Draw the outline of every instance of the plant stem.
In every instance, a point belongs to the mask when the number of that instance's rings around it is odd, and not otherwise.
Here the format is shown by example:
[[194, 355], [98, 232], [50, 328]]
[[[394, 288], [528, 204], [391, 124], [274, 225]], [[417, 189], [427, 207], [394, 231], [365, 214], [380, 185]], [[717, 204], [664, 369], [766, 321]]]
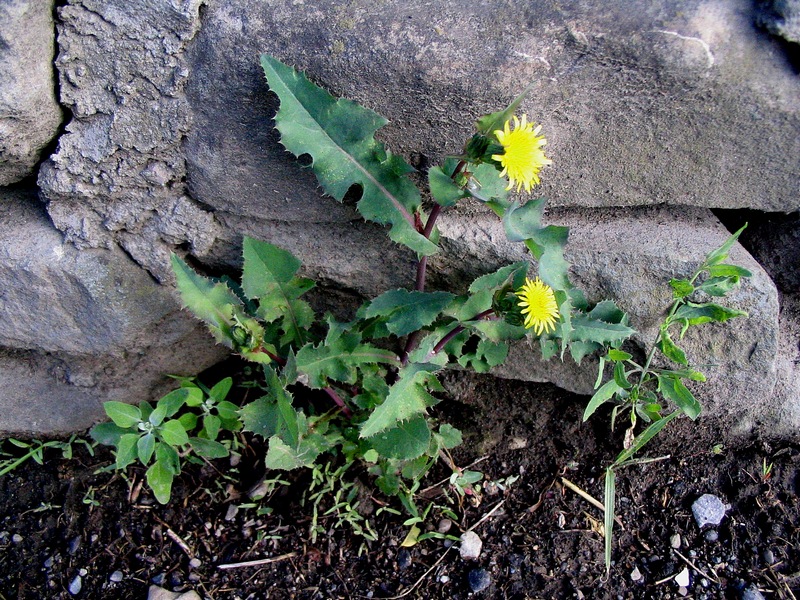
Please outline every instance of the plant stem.
[[345, 417], [349, 418], [353, 417], [352, 412], [339, 395], [329, 386], [324, 388], [324, 390], [337, 406], [341, 408], [342, 413]]
[[[429, 359], [436, 355], [439, 352], [455, 337], [465, 330], [465, 326], [461, 325], [458, 325], [441, 339], [428, 354]], [[478, 320], [485, 319], [493, 315], [494, 315], [494, 309], [489, 309], [477, 315], [470, 320]]]

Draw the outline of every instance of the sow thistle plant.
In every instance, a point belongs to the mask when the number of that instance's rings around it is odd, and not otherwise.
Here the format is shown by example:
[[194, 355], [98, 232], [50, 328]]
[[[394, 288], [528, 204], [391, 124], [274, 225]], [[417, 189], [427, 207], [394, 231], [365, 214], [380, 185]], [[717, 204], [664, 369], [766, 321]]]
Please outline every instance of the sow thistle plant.
[[[421, 479], [439, 459], [452, 468], [456, 492], [469, 494], [481, 476], [455, 467], [446, 452], [462, 443], [461, 432], [431, 414], [443, 390], [436, 376], [445, 368], [457, 366], [483, 373], [504, 362], [510, 342], [537, 340], [544, 359], [568, 353], [577, 363], [589, 354], [602, 353], [601, 367], [614, 363], [614, 377], [593, 396], [586, 417], [605, 401], [619, 400], [620, 408], [654, 423], [613, 464], [618, 468], [676, 413], [662, 419], [656, 400], [659, 394], [694, 419], [699, 409], [680, 380], [694, 377], [692, 370], [656, 370], [649, 361], [641, 368], [619, 346], [634, 333], [625, 314], [609, 299], [593, 305], [570, 282], [564, 251], [569, 228], [542, 224], [545, 199], [510, 200], [510, 190], [530, 192], [540, 181], [540, 171], [550, 164], [540, 126], [516, 114], [522, 95], [504, 109], [480, 118], [461, 152], [427, 171], [429, 207], [409, 176], [414, 169], [373, 137], [387, 120], [350, 100], [333, 97], [296, 70], [265, 54], [260, 60], [269, 85], [281, 103], [274, 120], [284, 147], [296, 156], [311, 156], [311, 168], [325, 192], [340, 201], [354, 185], [362, 192], [356, 207], [362, 218], [386, 227], [389, 238], [417, 255], [417, 270], [413, 289], [391, 289], [360, 305], [349, 322], [327, 314], [317, 315], [304, 297], [316, 284], [300, 274], [301, 261], [285, 250], [265, 241], [244, 237], [241, 282], [202, 276], [173, 254], [172, 264], [183, 303], [206, 324], [216, 339], [263, 369], [262, 396], [239, 407], [226, 400], [230, 379], [209, 390], [188, 380], [154, 407], [108, 403], [105, 408], [114, 422], [94, 428], [95, 438], [117, 447], [117, 468], [123, 468], [137, 460], [148, 467], [147, 480], [160, 502], [169, 501], [172, 479], [180, 472], [180, 459], [194, 454], [206, 458], [226, 456], [232, 442], [222, 434], [242, 429], [269, 440], [264, 464], [271, 470], [309, 469], [318, 474], [324, 461], [336, 461], [341, 474], [353, 463], [365, 465], [381, 492], [398, 498], [416, 523], [427, 513], [414, 504]], [[467, 198], [481, 202], [501, 220], [508, 239], [526, 246], [533, 260], [512, 263], [474, 279], [465, 294], [426, 289], [427, 258], [439, 252], [438, 216]], [[694, 292], [727, 291], [745, 272], [721, 263], [719, 252], [702, 267], [712, 277], [698, 286], [695, 279], [672, 283], [680, 297], [662, 328], [656, 347], [671, 360], [682, 358], [669, 330], [723, 317], [716, 308], [687, 301]], [[328, 402], [321, 409], [303, 390], [317, 390]], [[352, 494], [344, 505], [350, 515], [356, 501]]]

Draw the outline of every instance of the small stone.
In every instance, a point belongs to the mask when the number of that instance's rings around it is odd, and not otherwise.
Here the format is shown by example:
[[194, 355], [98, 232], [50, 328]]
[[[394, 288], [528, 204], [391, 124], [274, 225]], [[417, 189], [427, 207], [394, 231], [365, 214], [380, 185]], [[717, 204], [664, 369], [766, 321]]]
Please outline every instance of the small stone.
[[766, 564], [770, 565], [774, 564], [775, 560], [774, 552], [770, 549], [765, 549], [762, 556]]
[[452, 520], [445, 518], [441, 518], [438, 523], [437, 528], [438, 533], [445, 534], [451, 529], [452, 525]]
[[441, 575], [439, 578], [439, 582], [443, 584], [447, 584], [450, 580], [450, 577], [446, 575]]
[[82, 536], [78, 535], [69, 541], [68, 546], [68, 552], [70, 555], [74, 555], [80, 547], [82, 540]]
[[463, 533], [460, 539], [461, 541], [461, 545], [459, 551], [462, 559], [467, 560], [477, 559], [480, 555], [482, 547], [482, 541], [478, 535], [472, 531]]
[[22, 542], [24, 539], [22, 535], [18, 534], [13, 534], [12, 538], [11, 539], [14, 544], [18, 544]]
[[411, 565], [412, 561], [411, 554], [407, 548], [402, 548], [398, 551], [397, 558], [397, 563], [398, 569], [403, 570], [407, 569]]
[[49, 569], [53, 566], [54, 562], [54, 561], [53, 557], [48, 557], [44, 562], [44, 568]]
[[758, 588], [755, 584], [751, 584], [742, 591], [741, 600], [765, 600], [765, 598]]
[[637, 583], [643, 580], [643, 576], [639, 570], [638, 567], [634, 567], [633, 571], [631, 572], [630, 577], [632, 581]]
[[671, 548], [675, 549], [679, 549], [681, 546], [681, 538], [680, 534], [676, 533], [670, 537], [670, 544]]
[[707, 542], [711, 542], [712, 543], [717, 541], [719, 537], [719, 535], [717, 531], [713, 529], [710, 529], [704, 533], [704, 538]]
[[82, 579], [80, 575], [77, 575], [71, 582], [68, 587], [68, 590], [71, 595], [74, 596], [78, 595], [81, 591], [82, 587]]
[[730, 506], [723, 503], [717, 496], [710, 494], [704, 494], [695, 501], [692, 506], [692, 512], [699, 528], [701, 528], [708, 524], [715, 526], [720, 524]]
[[674, 580], [678, 586], [688, 588], [690, 581], [690, 574], [688, 568], [685, 568], [675, 576]]
[[225, 517], [224, 516], [225, 521], [232, 521], [236, 516], [239, 510], [238, 506], [234, 504], [230, 504], [228, 507]]
[[109, 577], [110, 582], [118, 583], [122, 581], [124, 577], [123, 573], [119, 570], [115, 570]]
[[202, 561], [199, 559], [195, 557], [196, 558], [192, 558], [189, 562], [189, 567], [193, 569], [196, 569], [202, 566]]
[[476, 593], [483, 591], [491, 585], [491, 575], [484, 569], [480, 568], [471, 570], [468, 574], [468, 582], [471, 590]]
[[159, 586], [163, 584], [165, 580], [166, 576], [164, 572], [156, 574], [153, 578], [152, 576], [151, 581], [154, 585]]

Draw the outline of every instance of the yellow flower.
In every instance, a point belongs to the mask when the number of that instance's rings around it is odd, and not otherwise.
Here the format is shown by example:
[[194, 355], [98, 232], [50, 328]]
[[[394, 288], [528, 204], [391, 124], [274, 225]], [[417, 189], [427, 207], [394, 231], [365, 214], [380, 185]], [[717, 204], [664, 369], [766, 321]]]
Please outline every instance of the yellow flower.
[[525, 316], [524, 325], [528, 329], [533, 328], [537, 335], [555, 330], [556, 323], [559, 318], [559, 312], [554, 293], [552, 288], [545, 284], [537, 277], [534, 281], [526, 277], [526, 283], [515, 293], [520, 299], [518, 304], [522, 309], [521, 313]]
[[508, 176], [510, 185], [505, 189], [511, 189], [516, 183], [517, 191], [524, 186], [526, 192], [530, 192], [531, 188], [540, 183], [539, 172], [543, 166], [551, 164], [551, 160], [545, 157], [542, 147], [546, 144], [546, 138], [538, 135], [542, 126], [527, 122], [527, 115], [523, 114], [521, 122], [516, 116], [513, 117], [514, 129], [511, 129], [511, 120], [506, 121], [503, 131], [497, 129], [494, 133], [498, 141], [504, 147], [504, 153], [491, 156], [503, 166], [501, 177]]

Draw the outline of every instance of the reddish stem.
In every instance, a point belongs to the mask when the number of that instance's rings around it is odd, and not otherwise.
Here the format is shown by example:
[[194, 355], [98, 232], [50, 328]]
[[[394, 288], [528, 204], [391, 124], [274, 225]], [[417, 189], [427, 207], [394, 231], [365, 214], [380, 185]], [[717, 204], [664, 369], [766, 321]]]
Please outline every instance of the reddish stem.
[[352, 412], [341, 397], [329, 386], [323, 389], [328, 395], [332, 399], [336, 405], [340, 407], [342, 413], [348, 418], [352, 418]]
[[[429, 354], [427, 358], [431, 358], [439, 352], [453, 339], [466, 329], [463, 325], [458, 325], [441, 339], [434, 347]], [[495, 314], [493, 309], [489, 309], [477, 315], [470, 320], [485, 319]]]

